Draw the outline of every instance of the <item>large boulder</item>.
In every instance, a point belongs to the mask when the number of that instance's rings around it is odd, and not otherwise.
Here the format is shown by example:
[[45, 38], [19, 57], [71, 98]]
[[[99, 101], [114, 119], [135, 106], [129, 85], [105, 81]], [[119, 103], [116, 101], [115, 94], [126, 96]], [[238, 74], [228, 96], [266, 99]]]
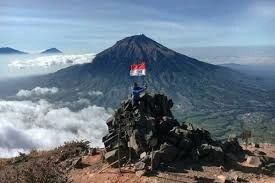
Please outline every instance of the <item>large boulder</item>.
[[213, 139], [211, 137], [210, 132], [209, 132], [206, 130], [198, 128], [198, 129], [195, 130], [196, 134], [198, 134], [200, 138], [201, 141], [205, 143], [209, 143], [209, 144], [213, 143]]
[[[109, 117], [106, 121], [107, 127], [108, 125], [109, 130], [110, 130], [111, 128], [112, 130], [115, 125], [115, 118], [113, 116]], [[109, 131], [109, 132], [110, 132], [111, 131]]]
[[107, 162], [110, 163], [111, 163], [118, 160], [118, 149], [115, 149], [111, 151], [105, 153], [104, 157]]
[[193, 142], [190, 140], [192, 139], [186, 138], [183, 137], [178, 144], [177, 148], [178, 147], [180, 149], [186, 151], [184, 152], [189, 152], [191, 149], [193, 145]]
[[134, 166], [135, 170], [144, 170], [146, 168], [146, 164], [144, 162], [140, 161], [136, 163], [135, 164]]
[[153, 151], [150, 155], [151, 160], [152, 164], [151, 166], [152, 170], [153, 170], [157, 169], [160, 163], [160, 155], [159, 151]]
[[230, 139], [223, 143], [222, 146], [222, 147], [224, 151], [225, 152], [230, 153], [228, 152], [234, 153], [238, 153], [243, 152], [243, 150], [238, 141], [237, 138], [232, 138], [234, 139]]
[[165, 142], [165, 143], [160, 146], [159, 154], [160, 158], [161, 161], [164, 162], [168, 163], [171, 162], [176, 159], [177, 155], [179, 151], [178, 148], [177, 148], [173, 145]]
[[199, 160], [200, 152], [199, 154], [199, 149], [195, 147], [196, 148], [192, 148], [191, 153], [190, 152], [192, 160], [197, 161]]
[[176, 126], [179, 126], [179, 124], [176, 120], [171, 117], [167, 116], [163, 116], [160, 120], [158, 125], [157, 128], [159, 134], [166, 134]]
[[180, 140], [181, 140], [181, 136], [180, 135], [175, 133], [174, 131], [170, 131], [166, 136], [166, 141], [174, 145], [175, 146], [177, 146]]
[[224, 153], [221, 147], [214, 146], [207, 144], [202, 144], [199, 149], [199, 154], [201, 159], [205, 160], [210, 163], [217, 164], [223, 164], [224, 162]]
[[249, 166], [254, 167], [261, 167], [262, 163], [261, 158], [257, 156], [248, 156], [246, 160], [246, 164]]
[[264, 166], [266, 167], [262, 167], [262, 170], [267, 174], [275, 176], [275, 163], [270, 163], [266, 165]]

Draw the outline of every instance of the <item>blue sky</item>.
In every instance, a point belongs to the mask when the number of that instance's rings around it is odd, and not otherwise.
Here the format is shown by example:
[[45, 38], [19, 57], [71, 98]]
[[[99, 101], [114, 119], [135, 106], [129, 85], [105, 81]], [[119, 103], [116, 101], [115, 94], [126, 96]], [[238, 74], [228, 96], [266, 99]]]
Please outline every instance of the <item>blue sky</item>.
[[161, 43], [171, 48], [194, 47], [225, 46], [262, 46], [275, 45], [275, 1], [255, 0], [169, 0], [140, 0], [136, 1], [130, 0], [102, 0], [100, 1], [90, 0], [0, 0], [0, 46], [10, 46], [21, 50], [30, 51], [42, 50], [51, 47], [55, 47], [68, 52], [97, 52], [114, 44], [117, 40], [130, 35], [143, 33]]

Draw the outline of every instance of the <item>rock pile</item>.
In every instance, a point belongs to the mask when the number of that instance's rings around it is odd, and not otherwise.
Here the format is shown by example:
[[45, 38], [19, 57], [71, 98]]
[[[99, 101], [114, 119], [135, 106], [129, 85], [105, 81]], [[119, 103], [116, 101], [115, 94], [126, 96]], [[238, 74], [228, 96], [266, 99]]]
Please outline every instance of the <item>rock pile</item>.
[[124, 163], [128, 158], [134, 163], [136, 171], [144, 170], [149, 168], [154, 169], [158, 168], [160, 162], [168, 163], [185, 158], [190, 158], [194, 160], [205, 160], [211, 163], [218, 164], [223, 164], [225, 157], [225, 153], [234, 153], [242, 151], [242, 149], [236, 139], [223, 143], [213, 140], [209, 132], [203, 129], [195, 128], [191, 124], [181, 123], [174, 118], [171, 111], [173, 104], [172, 100], [163, 95], [159, 94], [152, 95], [146, 94], [141, 97], [138, 106], [133, 106], [131, 99], [123, 101], [113, 116], [106, 121], [108, 127], [109, 133], [102, 139], [106, 149], [105, 158], [108, 163], [115, 163], [118, 159], [118, 153], [120, 153], [120, 158], [124, 157]]

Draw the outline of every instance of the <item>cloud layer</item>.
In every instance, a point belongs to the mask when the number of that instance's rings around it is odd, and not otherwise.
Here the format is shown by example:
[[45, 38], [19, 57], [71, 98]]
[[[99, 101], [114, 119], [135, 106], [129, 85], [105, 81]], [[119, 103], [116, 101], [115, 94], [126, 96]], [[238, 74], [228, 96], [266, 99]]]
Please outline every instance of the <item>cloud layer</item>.
[[93, 54], [89, 54], [69, 55], [57, 55], [43, 56], [32, 59], [26, 60], [16, 60], [12, 61], [9, 65], [9, 67], [14, 68], [21, 69], [37, 67], [48, 68], [55, 66], [65, 66], [79, 64], [88, 63], [92, 61], [95, 56], [95, 54], [91, 53]]
[[89, 90], [88, 95], [93, 96], [102, 96], [103, 94], [103, 92], [99, 91], [90, 91]]
[[270, 64], [275, 63], [275, 47], [273, 46], [222, 46], [220, 47], [190, 47], [175, 49], [178, 51], [184, 54], [200, 60], [215, 64], [231, 63], [244, 64]]
[[36, 87], [31, 90], [23, 90], [23, 89], [17, 92], [16, 96], [21, 97], [39, 96], [47, 95], [51, 95], [56, 93], [60, 90], [59, 89], [55, 87], [50, 88], [46, 88]]
[[64, 143], [64, 141], [68, 141], [76, 139], [83, 139], [90, 140], [93, 146], [102, 146], [101, 138], [106, 134], [107, 128], [105, 121], [110, 115], [111, 112], [102, 107], [94, 106], [89, 106], [75, 112], [66, 107], [59, 107], [45, 100], [41, 100], [37, 102], [27, 101], [10, 101], [0, 100], [0, 157], [8, 157], [17, 155], [19, 150], [21, 152], [26, 152], [32, 149], [46, 149], [55, 147]]

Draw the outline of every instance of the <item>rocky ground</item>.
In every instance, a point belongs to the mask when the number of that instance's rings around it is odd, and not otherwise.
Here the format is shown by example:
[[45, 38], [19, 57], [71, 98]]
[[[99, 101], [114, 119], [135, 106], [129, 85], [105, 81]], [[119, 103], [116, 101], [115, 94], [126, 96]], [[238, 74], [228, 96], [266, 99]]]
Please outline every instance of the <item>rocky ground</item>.
[[141, 177], [130, 168], [122, 167], [121, 174], [117, 168], [108, 167], [109, 164], [103, 161], [102, 149], [97, 149], [96, 153], [94, 149], [87, 150], [86, 146], [82, 143], [69, 143], [54, 150], [39, 152], [33, 152], [27, 155], [22, 155], [15, 158], [0, 160], [0, 182], [6, 183], [21, 182], [62, 182], [66, 183], [70, 181], [77, 183], [103, 182], [108, 183], [125, 182], [129, 183], [150, 182], [162, 183], [169, 182], [239, 182], [266, 183], [270, 183], [275, 182], [275, 145], [267, 144], [260, 144], [259, 148], [249, 145], [247, 149], [243, 155], [235, 156], [236, 160], [234, 163], [225, 163], [223, 166], [211, 165], [207, 162], [188, 160], [182, 160], [167, 164], [161, 164], [158, 170], [151, 172]]
[[[102, 164], [98, 166], [101, 159], [100, 155], [92, 156], [87, 156], [83, 158], [83, 164], [90, 165], [83, 169], [76, 169], [69, 171], [73, 182], [81, 182], [85, 183], [92, 182], [105, 182], [107, 183], [124, 182], [132, 183], [137, 182], [157, 182], [155, 183], [175, 182], [235, 182], [270, 183], [275, 182], [275, 169], [274, 164], [270, 163], [273, 167], [273, 171], [267, 172], [263, 170], [264, 164], [264, 158], [269, 158], [274, 160], [275, 156], [275, 146], [270, 144], [260, 144], [260, 148], [256, 148], [251, 145], [249, 145], [244, 157], [238, 157], [236, 164], [226, 164], [223, 166], [215, 166], [202, 162], [195, 162], [184, 160], [164, 166], [159, 170], [149, 174], [150, 175], [140, 177], [126, 168], [122, 168], [122, 173], [119, 173], [118, 169], [114, 168], [108, 168], [100, 173], [98, 173], [101, 169], [108, 165]], [[252, 158], [255, 161], [251, 161]]]

